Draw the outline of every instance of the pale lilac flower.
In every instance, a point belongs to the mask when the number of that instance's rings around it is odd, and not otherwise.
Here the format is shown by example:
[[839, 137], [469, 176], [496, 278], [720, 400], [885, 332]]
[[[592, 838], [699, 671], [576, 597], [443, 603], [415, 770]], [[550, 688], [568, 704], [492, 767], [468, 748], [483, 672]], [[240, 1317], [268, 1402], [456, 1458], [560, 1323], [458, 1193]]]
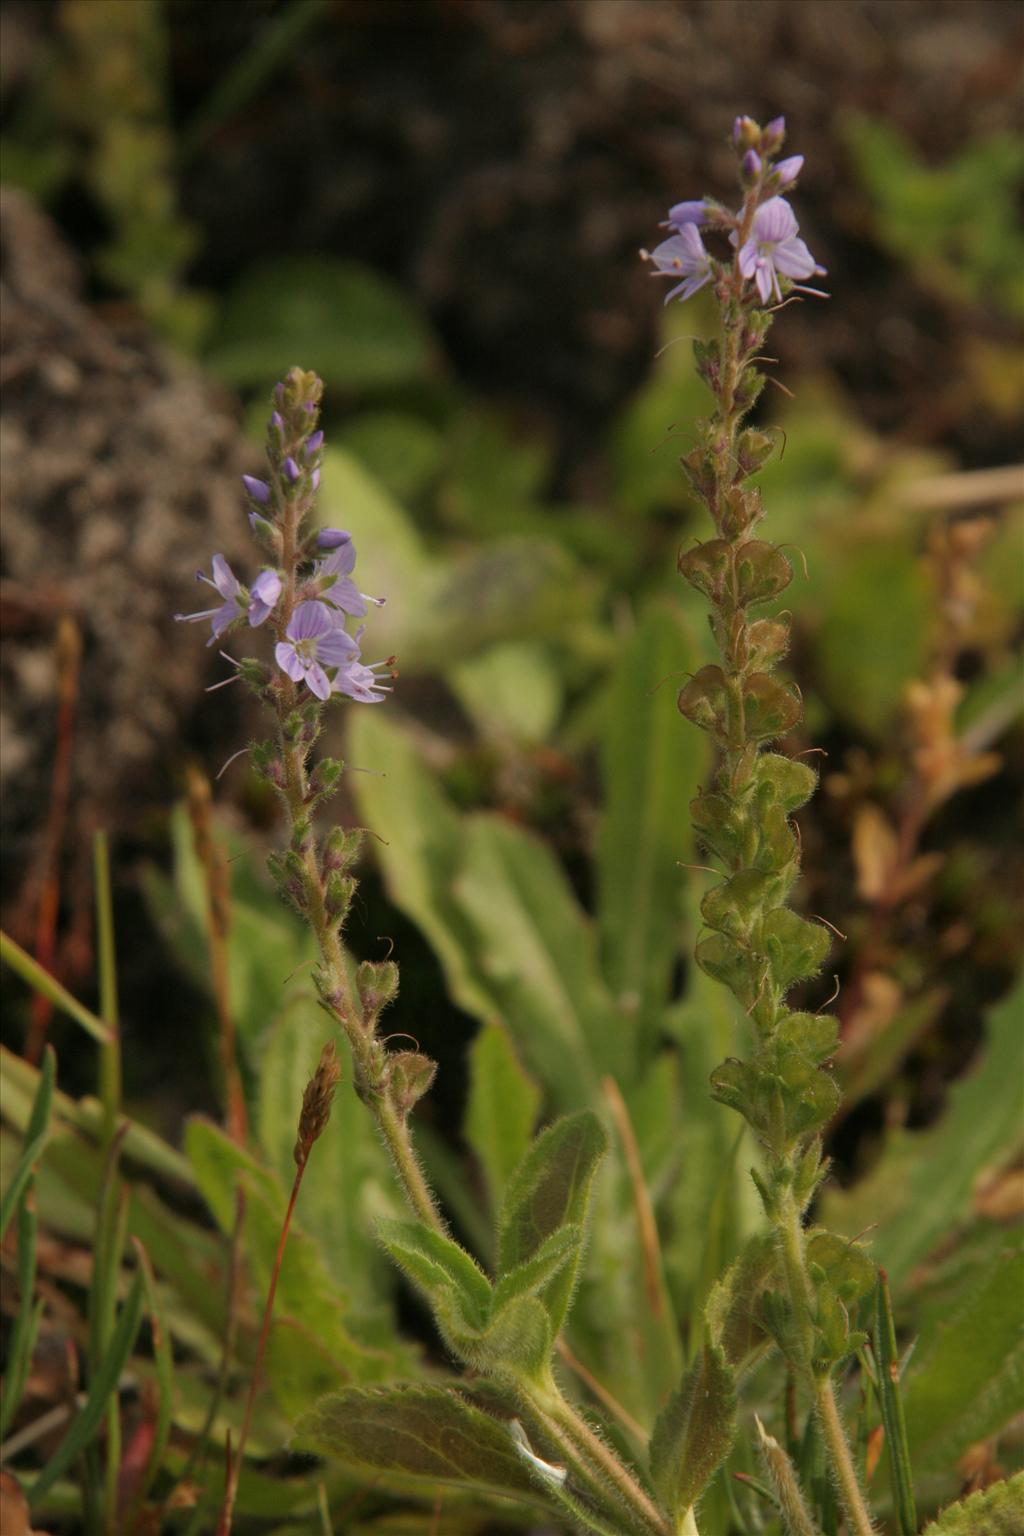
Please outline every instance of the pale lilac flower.
[[760, 140], [761, 131], [757, 123], [747, 115], [735, 117], [733, 128], [733, 141], [736, 148], [747, 149]]
[[365, 665], [356, 658], [338, 670], [332, 684], [332, 692], [343, 694], [358, 702], [371, 703], [383, 702], [387, 693], [393, 691], [381, 682], [377, 674], [380, 669], [387, 676], [393, 675], [387, 662]]
[[278, 571], [266, 568], [257, 577], [250, 590], [250, 602], [248, 608], [249, 625], [254, 627], [263, 623], [272, 611], [278, 600], [283, 586], [282, 579]]
[[773, 197], [760, 206], [755, 214], [752, 236], [739, 251], [739, 268], [744, 279], [754, 278], [762, 303], [767, 303], [772, 296], [781, 301], [779, 274], [789, 278], [802, 279], [825, 270], [817, 266], [805, 243], [797, 237], [798, 223], [788, 203], [780, 197]]
[[794, 184], [801, 172], [805, 158], [801, 155], [795, 155], [777, 163], [774, 168], [774, 174], [780, 178], [780, 190], [785, 190]]
[[274, 409], [269, 420], [269, 428], [273, 431], [283, 431], [284, 427], [284, 421], [279, 411]]
[[323, 560], [314, 565], [313, 579], [319, 581], [332, 577], [329, 585], [320, 590], [319, 597], [350, 615], [359, 617], [367, 613], [367, 603], [380, 607], [384, 605], [384, 599], [373, 597], [358, 590], [350, 577], [356, 561], [355, 547], [349, 536], [348, 541], [338, 546]]
[[687, 224], [701, 225], [706, 222], [707, 212], [704, 199], [683, 201], [672, 206], [669, 211], [665, 225], [678, 230]]
[[306, 443], [304, 453], [307, 458], [311, 457], [319, 450], [323, 443], [324, 439], [324, 431], [319, 429], [309, 437]]
[[653, 262], [659, 276], [678, 277], [682, 279], [665, 297], [666, 304], [678, 295], [685, 301], [711, 280], [713, 274], [710, 260], [696, 226], [691, 223], [683, 225], [677, 233], [661, 243], [650, 253], [642, 252], [643, 257]]
[[313, 490], [317, 489], [319, 485], [321, 476], [321, 471], [319, 467], [313, 469], [311, 476], [311, 486]]
[[751, 180], [755, 179], [760, 173], [762, 169], [762, 159], [754, 149], [748, 149], [742, 158], [742, 169], [745, 177]]
[[247, 595], [222, 554], [217, 553], [212, 558], [212, 577], [207, 577], [201, 570], [196, 573], [198, 579], [214, 587], [223, 600], [222, 604], [213, 608], [189, 614], [179, 613], [174, 616], [178, 622], [195, 622], [210, 619], [212, 634], [207, 644], [212, 645], [233, 622], [245, 614], [248, 603]]
[[323, 550], [333, 550], [344, 544], [351, 543], [351, 535], [349, 531], [328, 527], [319, 529], [316, 539], [317, 546]]
[[286, 630], [286, 639], [275, 646], [275, 656], [278, 664], [293, 681], [306, 684], [317, 698], [325, 701], [330, 695], [332, 686], [324, 667], [343, 667], [358, 659], [359, 649], [356, 641], [335, 622], [335, 617], [325, 603], [307, 600], [296, 607]]
[[247, 492], [252, 499], [263, 505], [268, 503], [270, 495], [269, 485], [265, 482], [249, 475], [243, 475], [241, 478]]

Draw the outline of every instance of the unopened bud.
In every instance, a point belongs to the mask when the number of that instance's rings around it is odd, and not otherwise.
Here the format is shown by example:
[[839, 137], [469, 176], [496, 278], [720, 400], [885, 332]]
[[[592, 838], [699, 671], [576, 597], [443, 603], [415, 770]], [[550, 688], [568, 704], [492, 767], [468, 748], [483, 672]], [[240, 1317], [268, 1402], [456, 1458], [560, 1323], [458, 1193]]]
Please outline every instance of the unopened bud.
[[399, 986], [399, 969], [394, 961], [373, 962], [365, 961], [359, 965], [356, 975], [356, 986], [366, 1023], [372, 1023], [397, 994]]
[[747, 116], [739, 116], [734, 120], [733, 133], [733, 144], [741, 153], [757, 146], [761, 138], [761, 130], [758, 124], [751, 118]]

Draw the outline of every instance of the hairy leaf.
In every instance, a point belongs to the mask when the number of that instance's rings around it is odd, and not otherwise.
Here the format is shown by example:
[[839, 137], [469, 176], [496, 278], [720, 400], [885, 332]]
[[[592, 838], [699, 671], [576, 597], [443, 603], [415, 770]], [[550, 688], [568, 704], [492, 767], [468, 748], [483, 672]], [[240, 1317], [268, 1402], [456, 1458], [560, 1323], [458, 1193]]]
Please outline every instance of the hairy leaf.
[[[499, 1227], [499, 1270], [501, 1277], [534, 1257], [554, 1233], [568, 1224], [584, 1227], [591, 1184], [608, 1142], [597, 1116], [586, 1110], [556, 1121], [537, 1138], [509, 1182]], [[567, 1262], [542, 1291], [556, 1336], [565, 1317], [575, 1283], [577, 1260]]]
[[537, 1483], [517, 1450], [508, 1424], [475, 1407], [454, 1389], [440, 1386], [403, 1385], [368, 1389], [350, 1388], [324, 1397], [299, 1420], [296, 1429], [296, 1448], [336, 1457], [361, 1470], [389, 1475], [398, 1474], [430, 1483], [466, 1484], [534, 1502], [540, 1502]]
[[489, 1281], [469, 1254], [453, 1240], [418, 1223], [393, 1220], [379, 1222], [377, 1229], [378, 1238], [394, 1261], [423, 1294], [437, 1313], [438, 1304], [454, 1299], [467, 1327], [477, 1329], [485, 1325], [490, 1309], [492, 1292]]
[[721, 1348], [709, 1343], [689, 1370], [681, 1386], [657, 1420], [650, 1440], [650, 1468], [655, 1487], [665, 1506], [678, 1518], [697, 1501], [714, 1472], [729, 1452], [736, 1428], [735, 1375]]
[[976, 1493], [942, 1511], [936, 1521], [929, 1523], [922, 1536], [1018, 1536], [1024, 1526], [1024, 1472]]

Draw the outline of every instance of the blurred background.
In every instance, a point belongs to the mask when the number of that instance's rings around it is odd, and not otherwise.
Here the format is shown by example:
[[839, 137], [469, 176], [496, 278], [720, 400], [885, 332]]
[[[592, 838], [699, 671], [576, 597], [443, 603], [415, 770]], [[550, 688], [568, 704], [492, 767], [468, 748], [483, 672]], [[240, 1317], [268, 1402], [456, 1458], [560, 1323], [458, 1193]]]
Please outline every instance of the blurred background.
[[[608, 686], [645, 613], [671, 611], [681, 640], [635, 687], [684, 738], [696, 734], [674, 714], [678, 677], [710, 654], [702, 603], [675, 576], [676, 551], [704, 531], [677, 464], [706, 405], [686, 339], [714, 325], [703, 296], [668, 311], [638, 256], [675, 200], [734, 194], [733, 115], [787, 116], [787, 151], [807, 158], [794, 206], [832, 297], [789, 306], [772, 331], [773, 376], [757, 413], [785, 446], [762, 477], [770, 537], [799, 546], [809, 567], [788, 592], [806, 718], [786, 750], [822, 749], [822, 791], [801, 817], [806, 876], [801, 902], [845, 935], [805, 1002], [816, 1009], [839, 987], [847, 1108], [832, 1145], [843, 1180], [870, 1168], [887, 1127], [931, 1125], [980, 1040], [984, 1008], [1007, 993], [1017, 961], [1020, 903], [1021, 413], [1024, 397], [1020, 7], [998, 0], [37, 0], [4, 0], [2, 19], [2, 374], [4, 926], [86, 1001], [95, 995], [91, 835], [105, 827], [113, 849], [128, 1104], [172, 1141], [185, 1112], [217, 1105], [216, 1004], [181, 903], [190, 822], [180, 803], [190, 763], [210, 777], [261, 727], [239, 690], [203, 691], [226, 674], [223, 661], [171, 615], [194, 605], [193, 571], [216, 550], [253, 569], [239, 474], [258, 473], [271, 385], [294, 362], [325, 379], [323, 521], [353, 530], [361, 586], [389, 600], [368, 622], [368, 659], [396, 652], [401, 675], [383, 727], [338, 710], [336, 748], [366, 775], [339, 813], [376, 831], [348, 938], [361, 956], [394, 939], [404, 978], [392, 1028], [411, 1030], [442, 1068], [421, 1118], [437, 1130], [458, 1122], [474, 1020], [394, 842], [416, 837], [415, 815], [380, 800], [369, 748], [409, 753], [453, 815], [489, 810], [544, 840], [585, 913], [596, 911], [595, 848], [616, 747], [629, 757], [638, 723]], [[277, 1005], [278, 973], [252, 978], [252, 950], [282, 918], [239, 837], [272, 847], [276, 806], [239, 760], [213, 786], [251, 956], [238, 1019], [243, 1055]], [[8, 1015], [8, 1043], [34, 1058], [52, 1032], [69, 1090], [91, 1085], [91, 1048], [21, 996]], [[700, 875], [677, 872], [671, 993], [684, 998]], [[706, 770], [696, 742], [680, 779], [678, 859], [691, 860], [685, 784]]]

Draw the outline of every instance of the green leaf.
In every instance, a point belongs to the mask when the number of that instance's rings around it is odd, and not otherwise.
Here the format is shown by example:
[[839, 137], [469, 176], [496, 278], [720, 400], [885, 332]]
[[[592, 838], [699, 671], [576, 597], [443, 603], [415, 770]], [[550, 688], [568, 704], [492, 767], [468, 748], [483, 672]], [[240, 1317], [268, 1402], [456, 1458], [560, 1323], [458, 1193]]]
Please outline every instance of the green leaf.
[[153, 1429], [153, 1438], [142, 1479], [135, 1496], [137, 1502], [141, 1503], [160, 1469], [169, 1440], [174, 1410], [174, 1378], [173, 1353], [166, 1313], [149, 1257], [144, 1246], [137, 1238], [133, 1242], [144, 1286], [146, 1307], [149, 1317], [153, 1353], [156, 1367], [157, 1409]]
[[[537, 1138], [509, 1182], [499, 1228], [499, 1273], [501, 1277], [536, 1256], [548, 1239], [565, 1225], [585, 1226], [591, 1182], [608, 1144], [598, 1118], [587, 1110], [557, 1121]], [[544, 1289], [541, 1297], [550, 1315], [554, 1334], [558, 1333], [570, 1303], [576, 1276], [576, 1261], [566, 1264]]]
[[485, 1325], [491, 1306], [492, 1295], [490, 1283], [470, 1255], [453, 1240], [418, 1223], [388, 1220], [378, 1223], [377, 1238], [396, 1264], [421, 1291], [436, 1312], [437, 1304], [455, 1301], [459, 1313], [469, 1328], [480, 1329]]
[[402, 1476], [434, 1485], [438, 1483], [472, 1486], [535, 1503], [542, 1502], [536, 1482], [518, 1451], [508, 1425], [472, 1405], [453, 1388], [405, 1385], [370, 1389], [349, 1388], [324, 1398], [298, 1421], [295, 1447], [338, 1458], [365, 1473]]
[[681, 947], [682, 903], [679, 862], [692, 859], [689, 821], [683, 807], [699, 789], [707, 762], [706, 743], [680, 726], [669, 689], [658, 688], [663, 679], [694, 664], [695, 650], [692, 639], [672, 609], [651, 606], [620, 652], [611, 682], [601, 752], [606, 801], [598, 845], [598, 905], [602, 958], [610, 987], [622, 1013], [635, 1018], [649, 1045], [670, 987], [672, 968]]
[[[234, 1225], [237, 1192], [240, 1187], [246, 1196], [242, 1244], [258, 1289], [266, 1294], [288, 1197], [276, 1176], [209, 1122], [195, 1116], [186, 1127], [185, 1145], [200, 1189], [223, 1233], [230, 1233]], [[276, 1307], [279, 1316], [292, 1317], [315, 1332], [331, 1355], [355, 1378], [380, 1375], [380, 1354], [366, 1350], [350, 1332], [345, 1318], [350, 1309], [349, 1297], [332, 1278], [319, 1247], [297, 1218], [292, 1224], [279, 1275]]]
[[578, 1259], [583, 1238], [583, 1230], [579, 1225], [571, 1224], [557, 1229], [536, 1251], [529, 1259], [502, 1274], [494, 1293], [494, 1305], [496, 1312], [510, 1300], [522, 1295], [532, 1295], [543, 1289], [552, 1278], [570, 1261], [575, 1263]]
[[99, 1427], [132, 1351], [141, 1320], [143, 1304], [143, 1278], [141, 1272], [136, 1272], [99, 1367], [91, 1381], [85, 1405], [71, 1423], [58, 1448], [34, 1483], [29, 1496], [30, 1507], [34, 1506], [88, 1446]]
[[901, 704], [907, 683], [921, 672], [927, 649], [931, 600], [918, 551], [906, 540], [848, 538], [824, 572], [823, 619], [816, 643], [819, 684], [830, 707], [840, 719], [873, 737], [883, 734]]
[[598, 974], [595, 934], [579, 907], [566, 876], [547, 846], [534, 836], [499, 817], [482, 815], [467, 819], [464, 863], [455, 887], [464, 917], [474, 932], [479, 963], [517, 1044], [559, 1107], [574, 1107], [593, 1099], [601, 1072], [629, 1076], [630, 1044], [627, 1031]]
[[414, 416], [394, 411], [383, 410], [361, 413], [331, 432], [332, 442], [355, 456], [388, 493], [403, 504], [420, 496], [436, 478], [442, 468], [445, 446], [442, 436], [434, 426]]
[[680, 1388], [659, 1416], [650, 1440], [650, 1466], [654, 1486], [665, 1506], [678, 1518], [696, 1503], [711, 1477], [728, 1453], [736, 1431], [735, 1376], [721, 1348], [708, 1344], [689, 1370]]
[[484, 737], [509, 737], [518, 742], [544, 742], [556, 726], [563, 703], [562, 681], [550, 648], [538, 641], [510, 641], [489, 648], [478, 655], [458, 663], [451, 669], [450, 679], [454, 692]]
[[224, 301], [206, 360], [212, 371], [233, 385], [266, 387], [266, 379], [282, 377], [297, 356], [323, 377], [329, 388], [365, 392], [425, 378], [432, 362], [433, 343], [424, 321], [403, 293], [366, 267], [329, 256], [280, 256], [249, 267]]
[[1014, 1476], [976, 1493], [942, 1511], [938, 1518], [925, 1527], [923, 1536], [1018, 1536], [1024, 1525], [1024, 1473], [1018, 1473]]
[[49, 1135], [49, 1123], [53, 1101], [56, 1067], [56, 1056], [52, 1046], [47, 1046], [35, 1096], [26, 1129], [22, 1151], [9, 1182], [5, 1186], [0, 1207], [0, 1241], [4, 1235], [32, 1175], [34, 1169], [46, 1146]]
[[876, 1379], [875, 1388], [881, 1415], [901, 1536], [914, 1536], [918, 1528], [910, 1450], [907, 1434], [893, 1315], [887, 1276], [883, 1270], [878, 1276], [876, 1291], [873, 1345], [876, 1364]]
[[464, 1127], [465, 1138], [480, 1161], [487, 1184], [492, 1210], [498, 1210], [509, 1177], [527, 1150], [540, 1105], [540, 1091], [534, 1081], [521, 1067], [505, 1029], [494, 1023], [483, 1025], [469, 1049], [469, 1091]]
[[473, 1341], [473, 1349], [467, 1356], [479, 1369], [501, 1378], [520, 1380], [525, 1377], [544, 1384], [549, 1383], [550, 1361], [555, 1335], [551, 1317], [543, 1300], [531, 1295], [518, 1295], [506, 1302], [496, 1313], [478, 1341]]
[[831, 1191], [823, 1197], [822, 1222], [843, 1233], [856, 1234], [874, 1225], [872, 1248], [875, 1259], [887, 1270], [896, 1295], [915, 1266], [954, 1228], [971, 1213], [974, 1184], [981, 1171], [1008, 1156], [1020, 1143], [1020, 1084], [1024, 1066], [1024, 1033], [1019, 1026], [1024, 1004], [1024, 981], [1022, 977], [1013, 991], [987, 1014], [987, 1043], [969, 1073], [950, 1088], [947, 1111], [934, 1126], [919, 1132], [901, 1130], [890, 1134], [882, 1155], [869, 1175], [847, 1192]]
[[968, 1446], [999, 1431], [1018, 1410], [1024, 1390], [1024, 1322], [1020, 1303], [1024, 1290], [1024, 1243], [1007, 1233], [1007, 1247], [954, 1313], [939, 1318], [929, 1333], [921, 1337], [905, 1379], [903, 1399], [909, 1437], [916, 1469], [935, 1472], [953, 1464]]
[[758, 1360], [769, 1346], [770, 1340], [760, 1320], [760, 1303], [764, 1293], [776, 1283], [778, 1278], [778, 1260], [774, 1240], [770, 1234], [760, 1232], [747, 1240], [733, 1264], [711, 1290], [704, 1310], [709, 1337], [713, 1345], [721, 1350], [727, 1365], [741, 1375]]
[[305, 1169], [299, 1210], [304, 1228], [315, 1235], [322, 1256], [337, 1282], [346, 1288], [361, 1312], [373, 1311], [392, 1285], [393, 1273], [372, 1236], [373, 1223], [383, 1214], [398, 1214], [402, 1208], [396, 1195], [393, 1172], [366, 1108], [353, 1091], [350, 1048], [322, 1015], [316, 1015], [307, 996], [293, 995], [263, 1034], [258, 1066], [257, 1127], [264, 1154], [284, 1186], [294, 1175], [294, 1149], [299, 1104], [327, 1038], [335, 1038], [343, 1081], [334, 1099], [329, 1118]]
[[81, 1004], [30, 955], [7, 934], [0, 931], [0, 959], [14, 970], [26, 984], [77, 1023], [99, 1042], [108, 1043], [112, 1036], [107, 1025]]
[[454, 1002], [481, 1020], [492, 1018], [499, 1009], [480, 970], [475, 934], [468, 917], [452, 892], [464, 855], [465, 825], [425, 768], [409, 734], [378, 710], [365, 709], [354, 713], [349, 724], [349, 754], [354, 764], [374, 771], [354, 775], [353, 789], [361, 817], [381, 840], [376, 850], [392, 900], [418, 925], [441, 962]]

